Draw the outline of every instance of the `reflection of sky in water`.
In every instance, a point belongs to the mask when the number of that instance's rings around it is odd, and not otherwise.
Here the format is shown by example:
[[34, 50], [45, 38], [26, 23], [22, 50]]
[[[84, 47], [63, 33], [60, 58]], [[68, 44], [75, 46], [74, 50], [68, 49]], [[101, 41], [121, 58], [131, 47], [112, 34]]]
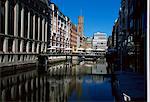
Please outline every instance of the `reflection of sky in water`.
[[[113, 95], [112, 97], [112, 92], [111, 85], [110, 81], [105, 78], [104, 79], [103, 81], [103, 77], [101, 80], [104, 82], [98, 83], [97, 84], [98, 78], [97, 80], [93, 80], [93, 77], [91, 76], [86, 76], [81, 78], [83, 80], [81, 84], [81, 88], [80, 92], [77, 92], [77, 90], [74, 90], [69, 98], [69, 101], [87, 101], [87, 100], [92, 102], [95, 101], [113, 101], [114, 99]], [[94, 76], [97, 77], [102, 77], [104, 76]], [[89, 82], [87, 81], [88, 79], [89, 81]]]

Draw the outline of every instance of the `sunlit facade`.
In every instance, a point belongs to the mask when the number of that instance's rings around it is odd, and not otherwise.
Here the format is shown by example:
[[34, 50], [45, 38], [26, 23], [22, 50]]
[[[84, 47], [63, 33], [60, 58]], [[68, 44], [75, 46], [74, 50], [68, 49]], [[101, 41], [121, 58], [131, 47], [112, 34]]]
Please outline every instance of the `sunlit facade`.
[[71, 22], [69, 18], [62, 13], [54, 3], [52, 3], [50, 4], [51, 8], [50, 6], [51, 10], [51, 34], [49, 40], [50, 38], [50, 44], [48, 48], [49, 49], [48, 51], [52, 52], [56, 52], [61, 53], [65, 51], [65, 48], [70, 48], [70, 30]]
[[92, 45], [94, 50], [99, 49], [104, 50], [102, 51], [106, 51], [107, 47], [107, 40], [106, 33], [96, 32], [95, 34], [94, 32], [93, 39], [92, 43], [93, 41]]
[[72, 23], [71, 26], [71, 30], [70, 43], [71, 45], [70, 46], [72, 50], [72, 52], [76, 52], [77, 50], [77, 33], [78, 35], [77, 30], [77, 26]]
[[43, 1], [34, 0], [1, 0], [0, 3], [0, 66], [6, 66], [18, 64], [33, 63], [36, 61], [36, 54], [43, 53], [47, 51], [47, 39], [48, 17], [48, 2], [47, 0]]

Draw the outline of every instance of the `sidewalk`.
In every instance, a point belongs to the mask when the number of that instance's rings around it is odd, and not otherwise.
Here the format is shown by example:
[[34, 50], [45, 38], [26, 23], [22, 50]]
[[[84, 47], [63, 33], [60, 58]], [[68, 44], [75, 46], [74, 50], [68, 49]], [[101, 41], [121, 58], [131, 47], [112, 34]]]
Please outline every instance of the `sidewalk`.
[[137, 73], [131, 72], [115, 72], [116, 78], [118, 81], [118, 87], [117, 91], [120, 95], [122, 101], [123, 100], [126, 98], [131, 101], [141, 101], [139, 102], [146, 100], [145, 95], [146, 97], [146, 83], [144, 83], [144, 76]]

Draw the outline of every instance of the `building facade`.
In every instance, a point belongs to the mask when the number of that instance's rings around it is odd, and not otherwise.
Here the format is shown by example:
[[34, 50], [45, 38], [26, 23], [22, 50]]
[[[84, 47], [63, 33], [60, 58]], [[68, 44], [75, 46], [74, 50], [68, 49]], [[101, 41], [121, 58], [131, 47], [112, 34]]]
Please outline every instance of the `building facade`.
[[[121, 2], [121, 6], [119, 12], [119, 16], [117, 20], [117, 22], [115, 22], [112, 33], [113, 41], [113, 47], [117, 49], [118, 54], [119, 66], [121, 69], [122, 70], [128, 70], [128, 69], [139, 72], [144, 72], [146, 69], [146, 39], [147, 31], [146, 33], [147, 28], [146, 23], [147, 25], [147, 1], [145, 0], [122, 0]], [[115, 40], [116, 38], [116, 42]]]
[[76, 52], [77, 50], [77, 34], [78, 36], [77, 30], [77, 26], [75, 24], [71, 23], [71, 29], [70, 42], [70, 47], [72, 48], [72, 52]]
[[34, 63], [36, 60], [36, 54], [38, 54], [42, 52], [46, 52], [47, 48], [47, 37], [48, 29], [47, 31], [48, 23], [48, 0], [1, 0], [0, 3], [0, 66], [6, 66], [18, 64]]
[[112, 47], [116, 49], [117, 49], [118, 45], [118, 34], [119, 26], [118, 19], [117, 19], [114, 24], [112, 32]]
[[87, 37], [85, 41], [86, 45], [85, 44], [86, 48], [86, 49], [91, 48], [92, 50], [92, 38], [91, 37]]
[[108, 48], [112, 48], [112, 36], [109, 36], [107, 42], [107, 44]]
[[65, 48], [70, 48], [70, 31], [71, 23], [70, 19], [61, 12], [57, 6], [53, 3], [51, 3], [50, 7], [52, 12], [51, 13], [51, 33], [50, 40], [50, 44], [49, 48], [48, 48], [50, 52], [64, 53], [62, 52], [64, 52]]
[[97, 33], [94, 33], [93, 37], [93, 41], [92, 45], [94, 50], [99, 49], [106, 51], [107, 47], [107, 40], [106, 33], [99, 32], [95, 32]]

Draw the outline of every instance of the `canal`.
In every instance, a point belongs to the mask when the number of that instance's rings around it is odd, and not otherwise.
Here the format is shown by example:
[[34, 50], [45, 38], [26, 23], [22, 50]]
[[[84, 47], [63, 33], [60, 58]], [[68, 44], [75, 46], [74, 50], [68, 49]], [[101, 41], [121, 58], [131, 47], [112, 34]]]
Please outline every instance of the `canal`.
[[81, 102], [85, 101], [86, 102], [98, 102], [96, 101], [102, 102], [115, 101], [115, 98], [114, 93], [112, 88], [111, 73], [110, 73], [105, 59], [104, 59], [97, 62], [87, 62], [81, 63], [78, 65], [74, 64], [70, 62], [63, 62], [55, 64], [49, 65], [48, 68], [48, 72], [46, 73], [42, 73], [35, 68], [31, 68], [32, 70], [25, 71], [21, 72], [20, 71], [14, 75], [9, 75], [2, 77], [1, 82], [1, 101], [31, 101], [39, 101], [62, 102], [77, 102], [77, 101]]

